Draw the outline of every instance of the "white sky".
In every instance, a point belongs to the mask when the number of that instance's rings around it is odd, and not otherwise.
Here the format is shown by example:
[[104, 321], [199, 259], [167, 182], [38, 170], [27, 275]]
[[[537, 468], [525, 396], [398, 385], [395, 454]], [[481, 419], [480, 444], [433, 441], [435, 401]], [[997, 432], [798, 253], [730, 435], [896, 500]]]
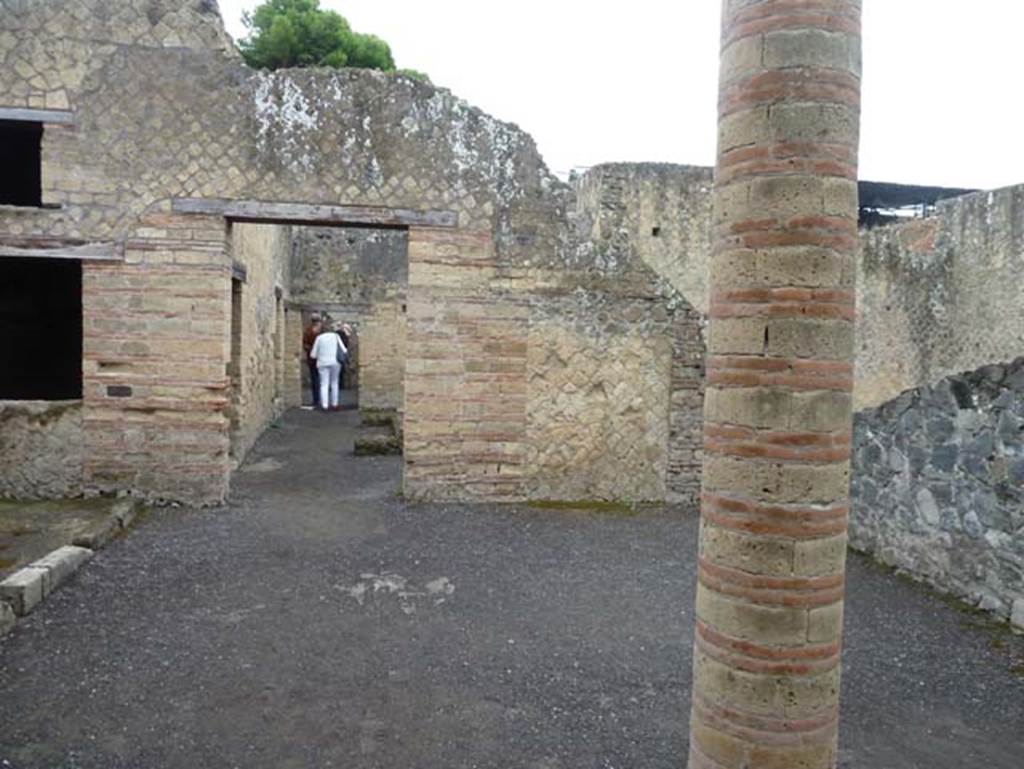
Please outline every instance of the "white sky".
[[[708, 165], [714, 164], [720, 1], [716, 0], [633, 0], [629, 4], [571, 0], [517, 0], [509, 4], [472, 0], [321, 0], [321, 6], [342, 12], [356, 31], [375, 33], [390, 43], [398, 66], [418, 69], [472, 104], [531, 133], [552, 170], [563, 176], [571, 169], [611, 161], [655, 161]], [[861, 177], [872, 180], [963, 187], [992, 188], [1024, 182], [1024, 101], [1020, 98], [1024, 68], [1024, 1], [1006, 0], [864, 0], [864, 76]], [[236, 38], [242, 36], [241, 10], [254, 8], [257, 0], [219, 0], [228, 29]]]

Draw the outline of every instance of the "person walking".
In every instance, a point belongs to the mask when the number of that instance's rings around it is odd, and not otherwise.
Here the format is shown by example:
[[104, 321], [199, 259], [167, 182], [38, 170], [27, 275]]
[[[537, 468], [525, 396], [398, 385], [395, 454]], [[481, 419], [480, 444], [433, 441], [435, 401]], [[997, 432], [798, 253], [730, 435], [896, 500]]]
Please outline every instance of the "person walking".
[[303, 334], [303, 347], [308, 368], [312, 398], [312, 408], [321, 408], [319, 375], [316, 361], [311, 354], [316, 338], [322, 333], [323, 329], [321, 318], [318, 314], [313, 314]]
[[347, 355], [347, 349], [336, 330], [324, 331], [317, 336], [311, 349], [310, 356], [316, 363], [320, 388], [319, 402], [321, 411], [339, 411], [339, 379], [342, 363]]

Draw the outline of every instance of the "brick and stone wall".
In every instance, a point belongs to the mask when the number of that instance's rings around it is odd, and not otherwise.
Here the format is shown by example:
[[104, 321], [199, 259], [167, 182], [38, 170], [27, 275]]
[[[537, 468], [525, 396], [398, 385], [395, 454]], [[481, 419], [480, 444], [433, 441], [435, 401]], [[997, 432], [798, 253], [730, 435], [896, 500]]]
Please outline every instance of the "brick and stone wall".
[[713, 201], [707, 379], [689, 760], [690, 769], [744, 769], [748, 767], [796, 767], [830, 769], [838, 764], [839, 693], [853, 380], [860, 76], [860, 0], [811, 3], [782, 0], [727, 0], [723, 3], [718, 112], [718, 149]]
[[852, 545], [873, 554], [879, 560], [1007, 618], [1016, 600], [1024, 604], [1024, 357], [1006, 365], [989, 365], [971, 373], [948, 377], [931, 386], [911, 390], [877, 408], [857, 413], [854, 425], [853, 500], [850, 529]]
[[[1024, 313], [1012, 310], [1024, 306], [1024, 189], [1024, 185], [941, 201], [931, 216], [860, 232], [857, 264], [857, 328], [855, 408], [876, 407], [907, 390], [937, 382], [944, 377], [994, 362], [1010, 360], [1024, 353]], [[587, 207], [580, 224], [593, 238], [596, 252], [633, 250], [700, 312], [707, 314], [710, 247], [711, 169], [659, 164], [611, 164], [593, 168], [576, 181], [581, 205]], [[816, 268], [826, 271], [830, 266], [822, 262]]]
[[284, 336], [285, 288], [289, 283], [289, 271], [292, 246], [291, 228], [286, 226], [237, 223], [231, 229], [232, 262], [244, 268], [245, 278], [241, 285], [241, 325], [238, 330], [240, 346], [236, 384], [232, 389], [232, 418], [231, 455], [236, 464], [243, 460], [248, 451], [270, 422], [280, 416], [284, 409]]
[[669, 419], [668, 465], [667, 472], [668, 501], [696, 505], [699, 499], [700, 479], [703, 457], [703, 408], [705, 388], [705, 345], [704, 338], [705, 320], [698, 311], [684, 302], [676, 301], [669, 304], [672, 332], [672, 360]]
[[77, 401], [0, 401], [0, 498], [27, 499], [47, 499], [79, 496], [83, 489], [82, 477], [83, 465], [82, 403]]
[[[692, 499], [700, 462], [703, 320], [709, 306], [706, 273], [711, 236], [710, 170], [657, 165], [600, 165], [570, 187], [549, 174], [530, 136], [475, 109], [450, 93], [394, 75], [357, 71], [251, 72], [232, 53], [210, 3], [125, 2], [114, 13], [101, 0], [41, 0], [10, 5], [0, 19], [4, 68], [0, 68], [0, 105], [71, 110], [45, 126], [42, 163], [44, 209], [0, 207], [0, 245], [21, 249], [98, 249], [106, 257], [87, 260], [83, 272], [84, 335], [83, 484], [88, 492], [130, 489], [158, 498], [216, 500], [226, 492], [233, 432], [247, 446], [273, 412], [280, 392], [297, 405], [301, 380], [301, 312], [315, 306], [356, 317], [362, 345], [364, 403], [402, 405], [408, 414], [406, 490], [417, 498], [519, 498], [561, 494], [602, 499], [613, 493], [600, 469], [611, 456], [630, 481], [617, 497]], [[1020, 305], [1020, 188], [943, 204], [933, 224], [904, 224], [862, 237], [860, 296], [866, 322], [893, 326], [891, 337], [874, 327], [861, 335], [857, 357], [866, 373], [857, 400], [870, 407], [941, 376], [1020, 355], [1021, 314], [999, 310]], [[281, 370], [271, 373], [266, 335], [247, 360], [260, 391], [242, 395], [243, 411], [231, 407], [231, 265], [238, 235], [221, 216], [185, 214], [175, 204], [179, 199], [252, 200], [451, 214], [451, 226], [388, 230], [384, 240], [350, 254], [349, 269], [302, 259], [290, 280], [281, 280], [285, 312]], [[551, 394], [609, 422], [604, 428], [562, 430], [560, 446], [537, 443]], [[635, 412], [610, 393], [648, 376], [650, 368], [666, 380], [645, 390]], [[240, 315], [251, 323], [265, 316], [268, 283], [242, 293], [257, 300]], [[632, 435], [642, 423], [650, 427], [629, 449], [608, 443], [608, 436]], [[597, 365], [604, 345], [624, 367]], [[403, 237], [408, 260], [393, 261]]]
[[[672, 288], [633, 252], [595, 249], [584, 227], [572, 188], [550, 175], [528, 135], [475, 109], [448, 92], [395, 75], [355, 70], [251, 72], [226, 48], [220, 22], [207, 2], [119, 4], [116, 15], [101, 0], [44, 0], [15, 4], [0, 19], [0, 34], [10, 41], [0, 73], [0, 104], [70, 108], [70, 114], [45, 117], [42, 160], [43, 200], [50, 208], [0, 209], [0, 236], [6, 248], [103, 253], [84, 267], [85, 346], [84, 482], [88, 491], [132, 490], [156, 498], [215, 501], [227, 491], [232, 433], [247, 444], [268, 415], [266, 391], [240, 393], [243, 411], [234, 408], [230, 378], [233, 238], [224, 215], [185, 213], [181, 200], [301, 203], [309, 212], [340, 205], [387, 220], [389, 212], [442, 213], [410, 227], [405, 325], [406, 491], [416, 498], [520, 499], [534, 493], [527, 414], [531, 325], [546, 322], [540, 309], [547, 301], [586, 302], [608, 308], [609, 318], [624, 325], [634, 303], [669, 301]], [[286, 318], [284, 388], [292, 404], [299, 393], [298, 318]], [[391, 363], [401, 358], [398, 303], [376, 308], [367, 321], [397, 347], [378, 356]], [[626, 348], [625, 358], [649, 360], [674, 347], [671, 340], [625, 333], [607, 341]], [[606, 496], [591, 467], [576, 465], [581, 478], [564, 481], [577, 495]], [[625, 478], [643, 474], [649, 440], [620, 471]], [[394, 401], [398, 367], [381, 367], [381, 391]], [[666, 492], [660, 468], [650, 488], [629, 492], [646, 499]], [[652, 392], [651, 413], [662, 413], [668, 385]], [[593, 339], [580, 335], [581, 361], [593, 357]], [[667, 415], [654, 430], [655, 443], [668, 440]], [[239, 314], [241, 322], [259, 317], [258, 300]], [[262, 353], [245, 364], [268, 373]], [[655, 467], [674, 461], [662, 444]]]
[[230, 383], [227, 372], [230, 353], [231, 289], [230, 253], [223, 220], [215, 217], [182, 217], [156, 212], [143, 217], [138, 236], [126, 241], [123, 261], [84, 261], [83, 266], [83, 438], [84, 442], [83, 483], [87, 493], [130, 491], [156, 499], [205, 502], [222, 499], [228, 488]]

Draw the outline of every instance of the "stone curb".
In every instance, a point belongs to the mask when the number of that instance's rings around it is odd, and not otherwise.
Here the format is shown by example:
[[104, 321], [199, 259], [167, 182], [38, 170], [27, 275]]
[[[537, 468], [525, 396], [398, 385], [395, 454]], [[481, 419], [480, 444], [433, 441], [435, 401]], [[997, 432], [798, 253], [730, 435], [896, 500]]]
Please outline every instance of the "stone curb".
[[16, 616], [25, 616], [35, 609], [37, 605], [77, 571], [79, 567], [94, 556], [93, 550], [70, 545], [56, 549], [44, 557], [19, 570], [0, 583], [0, 599], [8, 603]]
[[1024, 597], [1013, 601], [1010, 623], [1012, 628], [1019, 633], [1024, 633]]
[[14, 573], [0, 583], [0, 636], [7, 634], [16, 625], [16, 618], [30, 613], [51, 593], [55, 590], [116, 535], [130, 526], [137, 516], [140, 502], [133, 500], [121, 500], [113, 505], [111, 514], [101, 527], [91, 532], [75, 537], [72, 545], [61, 547]]
[[121, 531], [127, 529], [137, 516], [139, 504], [136, 500], [121, 500], [114, 504], [110, 515], [100, 528], [86, 534], [80, 535], [74, 538], [73, 544], [77, 546], [87, 548], [94, 551], [102, 548], [115, 536]]

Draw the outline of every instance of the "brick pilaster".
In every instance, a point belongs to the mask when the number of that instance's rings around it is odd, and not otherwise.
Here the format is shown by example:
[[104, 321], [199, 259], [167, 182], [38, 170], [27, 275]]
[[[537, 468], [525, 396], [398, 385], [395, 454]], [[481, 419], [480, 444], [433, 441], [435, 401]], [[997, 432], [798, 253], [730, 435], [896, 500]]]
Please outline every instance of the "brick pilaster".
[[854, 254], [857, 244], [857, 159], [860, 83], [860, 0], [725, 0], [720, 72], [719, 141], [715, 194], [699, 577], [689, 766], [693, 769], [828, 769], [836, 763], [843, 583], [848, 501], [854, 310]]

